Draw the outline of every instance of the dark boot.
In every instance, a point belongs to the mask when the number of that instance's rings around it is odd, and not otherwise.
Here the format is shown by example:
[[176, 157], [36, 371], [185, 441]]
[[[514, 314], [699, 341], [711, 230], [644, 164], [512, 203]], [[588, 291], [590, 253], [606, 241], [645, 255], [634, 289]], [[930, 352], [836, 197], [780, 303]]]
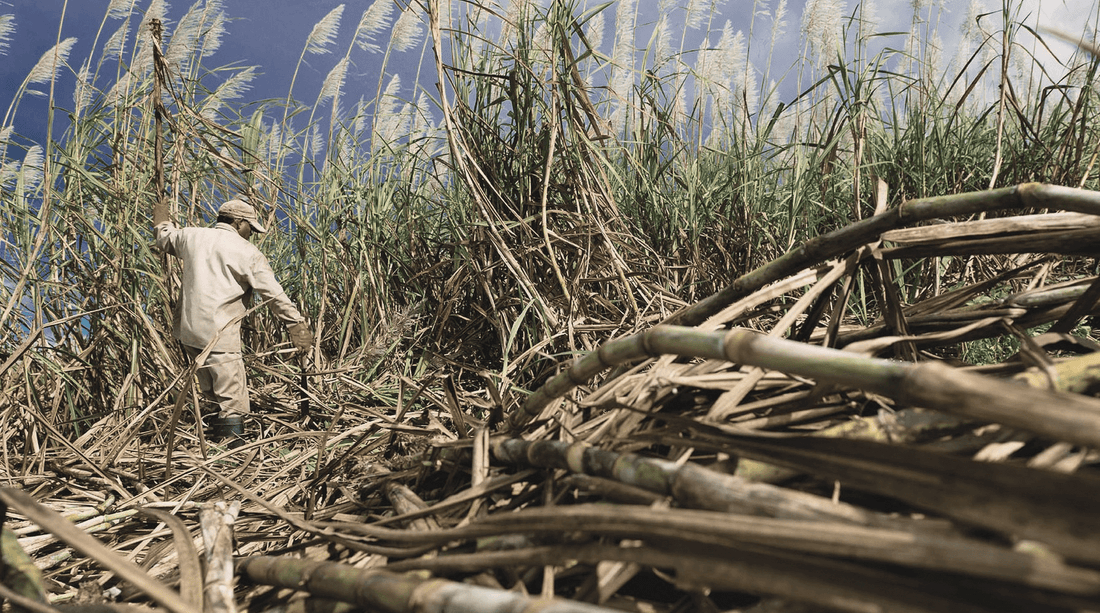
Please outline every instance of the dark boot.
[[217, 416], [210, 420], [210, 432], [209, 437], [212, 442], [225, 442], [227, 447], [232, 449], [240, 446], [244, 444], [244, 418], [238, 414], [226, 417]]

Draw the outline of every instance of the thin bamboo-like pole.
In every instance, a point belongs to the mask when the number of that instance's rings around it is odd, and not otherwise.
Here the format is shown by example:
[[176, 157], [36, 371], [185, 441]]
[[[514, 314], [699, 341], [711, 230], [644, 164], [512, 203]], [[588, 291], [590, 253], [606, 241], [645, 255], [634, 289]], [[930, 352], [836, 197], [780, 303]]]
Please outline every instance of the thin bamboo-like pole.
[[520, 409], [509, 416], [509, 425], [515, 430], [538, 414], [552, 401], [607, 368], [641, 358], [668, 354], [729, 361], [741, 365], [754, 366], [873, 392], [905, 404], [942, 411], [975, 420], [999, 423], [1029, 431], [1057, 440], [1100, 448], [1100, 400], [1076, 394], [1030, 387], [1015, 382], [971, 373], [936, 362], [908, 363], [866, 357], [850, 352], [768, 337], [751, 330], [739, 329], [723, 332], [709, 332], [687, 327], [662, 325], [634, 335], [614, 340], [574, 362], [531, 395]]
[[162, 126], [163, 122], [164, 106], [162, 102], [162, 80], [166, 77], [162, 68], [164, 61], [161, 49], [163, 27], [160, 19], [152, 19], [149, 24], [153, 45], [153, 53], [154, 75], [152, 93], [152, 104], [154, 112], [155, 131], [154, 136], [154, 168], [156, 193], [153, 201], [157, 202], [164, 197], [165, 191]]

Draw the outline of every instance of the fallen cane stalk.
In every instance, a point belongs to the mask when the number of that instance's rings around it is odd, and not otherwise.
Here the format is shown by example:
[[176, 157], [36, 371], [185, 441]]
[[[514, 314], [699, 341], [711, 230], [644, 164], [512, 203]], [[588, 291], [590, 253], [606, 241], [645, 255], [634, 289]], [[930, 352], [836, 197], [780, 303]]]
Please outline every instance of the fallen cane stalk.
[[233, 592], [233, 570], [232, 553], [233, 545], [232, 526], [240, 510], [240, 503], [236, 501], [229, 503], [222, 501], [211, 501], [203, 505], [200, 515], [203, 539], [206, 550], [206, 562], [207, 569], [204, 584], [204, 609], [209, 613], [236, 613], [237, 609]]
[[[75, 526], [87, 533], [99, 532], [112, 527], [125, 519], [138, 514], [137, 508], [92, 518]], [[19, 539], [20, 544], [28, 553], [32, 554], [45, 547], [58, 541], [58, 537], [52, 534], [32, 536]]]
[[611, 609], [579, 602], [557, 599], [536, 599], [518, 593], [438, 579], [422, 579], [378, 570], [360, 569], [345, 564], [263, 556], [238, 559], [236, 568], [241, 575], [256, 583], [306, 591], [316, 596], [354, 603], [373, 611], [388, 613], [515, 613], [610, 613]]
[[681, 326], [658, 326], [644, 332], [612, 341], [576, 361], [528, 397], [521, 410], [509, 415], [509, 425], [515, 430], [541, 412], [549, 403], [606, 368], [641, 358], [668, 354], [722, 360], [779, 371], [824, 382], [853, 387], [888, 397], [903, 404], [938, 410], [975, 420], [1000, 423], [1054, 439], [1091, 447], [1100, 447], [1100, 400], [1076, 394], [1030, 387], [1011, 381], [970, 373], [935, 362], [908, 363], [865, 357], [850, 352], [768, 337], [750, 330], [738, 329], [725, 332], [709, 332]]
[[583, 443], [570, 444], [558, 441], [533, 441], [497, 438], [489, 441], [493, 456], [499, 462], [565, 469], [577, 473], [609, 478], [660, 494], [674, 497], [680, 505], [692, 508], [794, 519], [865, 524], [875, 524], [876, 516], [846, 503], [835, 503], [830, 499], [762, 483], [757, 483], [715, 471], [691, 462], [681, 463], [600, 449]]
[[529, 535], [557, 535], [567, 531], [620, 538], [672, 543], [688, 548], [694, 543], [750, 551], [757, 547], [769, 551], [784, 550], [816, 555], [856, 559], [950, 572], [996, 580], [1019, 582], [1035, 587], [1091, 597], [1100, 596], [1100, 571], [1067, 565], [1055, 557], [1045, 557], [1013, 550], [966, 536], [922, 532], [915, 522], [907, 529], [859, 526], [848, 523], [788, 520], [691, 509], [663, 509], [601, 503], [527, 509], [515, 513], [497, 514], [478, 520], [476, 528], [498, 527], [503, 531]]

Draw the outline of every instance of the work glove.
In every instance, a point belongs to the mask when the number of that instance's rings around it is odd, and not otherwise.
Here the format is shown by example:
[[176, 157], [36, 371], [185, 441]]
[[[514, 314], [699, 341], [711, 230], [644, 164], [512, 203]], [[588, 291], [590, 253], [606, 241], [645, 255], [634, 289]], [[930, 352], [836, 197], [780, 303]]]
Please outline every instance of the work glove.
[[307, 352], [312, 348], [314, 341], [314, 335], [306, 322], [302, 321], [288, 327], [288, 331], [290, 335], [291, 342], [296, 349], [302, 352]]
[[153, 226], [155, 227], [161, 223], [170, 221], [170, 205], [168, 199], [162, 198], [155, 203], [153, 210]]

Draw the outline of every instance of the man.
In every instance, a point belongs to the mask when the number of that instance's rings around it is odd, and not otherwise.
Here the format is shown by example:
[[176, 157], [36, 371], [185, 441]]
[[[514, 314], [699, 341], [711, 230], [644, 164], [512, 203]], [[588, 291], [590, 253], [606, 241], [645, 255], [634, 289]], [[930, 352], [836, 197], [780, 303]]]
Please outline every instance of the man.
[[266, 257], [249, 240], [253, 232], [266, 232], [253, 206], [239, 199], [226, 201], [219, 209], [216, 224], [208, 228], [179, 228], [171, 221], [167, 201], [161, 201], [154, 207], [153, 220], [156, 247], [182, 260], [183, 272], [180, 301], [173, 314], [173, 333], [193, 361], [210, 344], [210, 352], [204, 363], [197, 371], [200, 387], [205, 398], [217, 407], [218, 413], [211, 421], [211, 439], [240, 443], [244, 428], [244, 419], [250, 412], [246, 373], [241, 351], [240, 326], [254, 292], [269, 305], [275, 316], [286, 324], [294, 347], [300, 351], [308, 351], [315, 339], [307, 323], [275, 277]]

